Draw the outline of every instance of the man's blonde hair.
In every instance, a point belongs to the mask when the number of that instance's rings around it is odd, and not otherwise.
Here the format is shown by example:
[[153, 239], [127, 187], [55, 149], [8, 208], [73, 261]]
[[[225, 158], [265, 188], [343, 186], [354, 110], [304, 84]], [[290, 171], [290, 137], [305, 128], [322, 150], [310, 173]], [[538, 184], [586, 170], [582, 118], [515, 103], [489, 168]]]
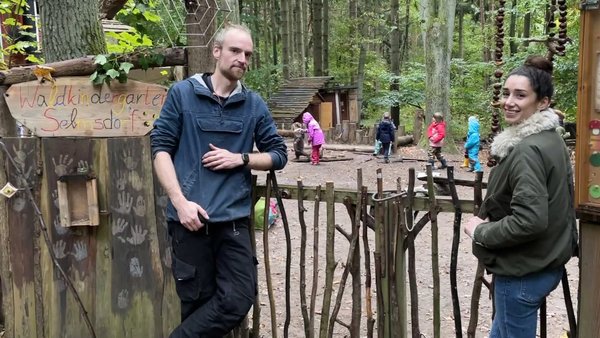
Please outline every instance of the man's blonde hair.
[[214, 38], [213, 47], [217, 47], [220, 48], [222, 47], [227, 33], [232, 30], [239, 30], [248, 33], [251, 37], [251, 32], [250, 30], [246, 25], [242, 24], [237, 24], [227, 23], [215, 34]]

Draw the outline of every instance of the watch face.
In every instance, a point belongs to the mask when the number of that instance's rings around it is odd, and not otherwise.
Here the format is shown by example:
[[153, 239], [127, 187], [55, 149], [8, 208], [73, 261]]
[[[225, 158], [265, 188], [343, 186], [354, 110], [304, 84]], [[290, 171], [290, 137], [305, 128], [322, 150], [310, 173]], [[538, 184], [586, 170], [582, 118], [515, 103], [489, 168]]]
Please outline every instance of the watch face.
[[245, 166], [246, 165], [249, 163], [249, 155], [247, 153], [243, 153], [242, 155], [242, 159]]

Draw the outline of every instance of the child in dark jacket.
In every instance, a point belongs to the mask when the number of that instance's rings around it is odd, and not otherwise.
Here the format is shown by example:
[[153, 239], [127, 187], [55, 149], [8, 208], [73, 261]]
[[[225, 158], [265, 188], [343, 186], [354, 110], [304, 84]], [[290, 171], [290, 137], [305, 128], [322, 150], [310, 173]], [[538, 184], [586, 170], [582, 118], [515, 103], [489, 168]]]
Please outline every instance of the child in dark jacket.
[[428, 127], [427, 133], [429, 140], [428, 163], [434, 166], [436, 157], [442, 164], [437, 169], [443, 169], [447, 167], [447, 163], [441, 152], [445, 137], [446, 131], [446, 127], [442, 113], [437, 112], [433, 114], [433, 118], [431, 123]]
[[389, 155], [391, 142], [395, 140], [395, 129], [393, 124], [391, 121], [389, 113], [386, 112], [384, 115], [384, 119], [380, 122], [377, 132], [376, 139], [381, 142], [384, 153], [384, 159], [385, 163], [389, 163]]

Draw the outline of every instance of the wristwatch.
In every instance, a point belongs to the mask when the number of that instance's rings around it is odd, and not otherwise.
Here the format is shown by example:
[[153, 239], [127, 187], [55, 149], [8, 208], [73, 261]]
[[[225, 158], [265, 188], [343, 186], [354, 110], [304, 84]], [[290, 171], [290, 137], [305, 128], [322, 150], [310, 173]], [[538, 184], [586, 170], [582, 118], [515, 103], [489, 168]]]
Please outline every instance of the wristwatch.
[[247, 166], [249, 163], [249, 157], [248, 153], [242, 153], [241, 156], [242, 156], [243, 166]]

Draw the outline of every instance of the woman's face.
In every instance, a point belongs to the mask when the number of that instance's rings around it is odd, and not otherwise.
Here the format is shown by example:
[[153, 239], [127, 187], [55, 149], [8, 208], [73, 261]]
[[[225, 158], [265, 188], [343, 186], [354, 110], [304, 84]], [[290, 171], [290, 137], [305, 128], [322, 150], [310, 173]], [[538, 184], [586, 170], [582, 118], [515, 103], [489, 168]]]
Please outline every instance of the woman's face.
[[549, 103], [548, 97], [546, 97], [539, 99], [534, 91], [528, 78], [521, 75], [512, 75], [505, 81], [501, 103], [505, 116], [505, 121], [510, 125], [517, 124], [527, 119], [539, 110], [547, 108]]

